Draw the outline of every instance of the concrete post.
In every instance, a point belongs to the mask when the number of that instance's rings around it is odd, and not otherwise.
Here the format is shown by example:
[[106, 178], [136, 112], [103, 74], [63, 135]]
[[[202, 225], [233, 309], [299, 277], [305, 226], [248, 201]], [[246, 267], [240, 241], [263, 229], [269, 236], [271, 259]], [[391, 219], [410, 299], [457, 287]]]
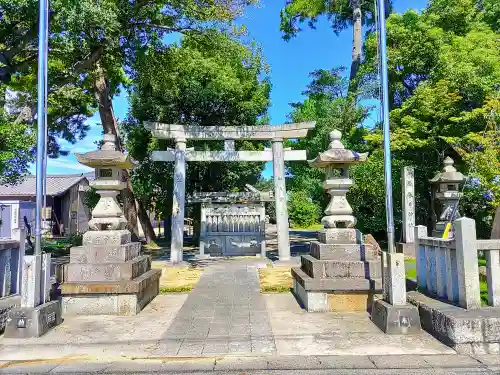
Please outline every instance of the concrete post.
[[487, 271], [488, 298], [488, 305], [496, 307], [500, 306], [500, 250], [493, 250], [486, 251]]
[[50, 273], [51, 269], [51, 253], [42, 254], [42, 261], [41, 284], [42, 282], [41, 289], [41, 293], [40, 300], [42, 304], [50, 301], [51, 281]]
[[11, 284], [12, 272], [11, 266], [12, 254], [14, 253], [14, 249], [7, 249], [0, 252], [0, 298], [5, 297], [11, 294], [12, 288]]
[[419, 239], [422, 238], [427, 237], [427, 227], [420, 225], [414, 227], [414, 241], [416, 261], [417, 286], [423, 290], [426, 289], [427, 284], [426, 281], [426, 250], [425, 246], [419, 244]]
[[202, 258], [205, 254], [205, 236], [207, 224], [206, 217], [206, 208], [204, 203], [201, 203], [200, 212], [201, 210], [200, 219], [200, 244], [199, 246], [200, 252], [199, 254]]
[[20, 233], [20, 240], [18, 256], [18, 265], [17, 276], [16, 291], [19, 295], [23, 293], [22, 289], [23, 279], [23, 265], [24, 261], [23, 260], [25, 256], [26, 240], [26, 231], [24, 228]]
[[414, 174], [414, 168], [407, 166], [402, 168], [402, 184], [403, 220], [403, 243], [414, 243], [415, 212], [415, 207]]
[[456, 246], [457, 269], [458, 277], [458, 283], [459, 305], [464, 308], [469, 309], [481, 308], [479, 274], [477, 259], [477, 250], [475, 220], [465, 217], [454, 221]]
[[446, 248], [442, 247], [435, 247], [436, 267], [436, 289], [437, 295], [441, 298], [447, 297], [447, 280], [446, 257]]
[[402, 306], [406, 305], [406, 284], [405, 271], [404, 254], [400, 253], [387, 253], [388, 279], [388, 287], [389, 297], [388, 301], [391, 305], [396, 306]]
[[41, 279], [42, 254], [39, 255], [25, 256], [23, 262], [23, 268], [22, 275], [23, 279], [22, 284], [21, 307], [28, 308], [36, 308], [40, 303]]
[[290, 259], [289, 229], [287, 203], [286, 198], [285, 171], [283, 142], [283, 138], [272, 139], [273, 163], [273, 170], [275, 189], [276, 222], [277, 230], [278, 250], [279, 260], [286, 261]]
[[265, 214], [265, 204], [261, 202], [261, 206], [259, 209], [259, 219], [260, 217], [259, 229], [262, 234], [261, 249], [261, 256], [264, 260], [267, 256], [266, 249], [266, 240], [265, 231], [266, 227]]
[[186, 138], [180, 138], [176, 140], [175, 158], [174, 175], [174, 181], [173, 202], [171, 232], [171, 264], [177, 264], [183, 261], [183, 247], [184, 225], [185, 190], [186, 168]]

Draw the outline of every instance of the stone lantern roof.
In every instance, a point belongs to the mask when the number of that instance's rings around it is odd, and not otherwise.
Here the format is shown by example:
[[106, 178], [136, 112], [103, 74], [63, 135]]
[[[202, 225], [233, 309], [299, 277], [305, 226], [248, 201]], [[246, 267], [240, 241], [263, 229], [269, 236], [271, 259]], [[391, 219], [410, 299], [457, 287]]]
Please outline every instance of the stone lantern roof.
[[465, 181], [466, 177], [454, 167], [454, 160], [448, 156], [444, 161], [444, 166], [441, 172], [437, 173], [429, 182], [435, 184], [440, 183], [460, 183]]
[[345, 148], [341, 141], [342, 133], [336, 129], [329, 133], [331, 141], [327, 151], [319, 153], [315, 159], [307, 161], [310, 166], [316, 168], [325, 168], [334, 164], [339, 164], [339, 168], [343, 165], [351, 165], [360, 163], [366, 161], [369, 153], [363, 153], [361, 154], [354, 151], [345, 149]]
[[117, 137], [112, 133], [104, 134], [104, 143], [101, 149], [81, 154], [75, 154], [76, 157], [79, 163], [93, 168], [100, 167], [115, 167], [123, 169], [131, 169], [134, 167], [134, 163], [131, 159], [129, 155], [116, 150], [115, 142]]

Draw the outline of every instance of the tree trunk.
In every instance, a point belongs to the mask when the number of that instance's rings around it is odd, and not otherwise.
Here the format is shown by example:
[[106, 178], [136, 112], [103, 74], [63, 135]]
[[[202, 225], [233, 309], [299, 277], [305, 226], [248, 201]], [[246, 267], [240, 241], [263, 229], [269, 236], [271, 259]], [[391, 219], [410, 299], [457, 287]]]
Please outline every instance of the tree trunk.
[[350, 74], [349, 91], [351, 93], [355, 93], [358, 87], [356, 76], [360, 66], [361, 61], [362, 41], [362, 21], [361, 0], [351, 0], [351, 5], [353, 9], [353, 31], [352, 54], [352, 58]]
[[500, 239], [500, 204], [499, 204], [496, 210], [496, 211], [493, 222], [491, 234], [490, 238], [493, 239]]
[[[123, 170], [123, 174], [127, 187], [121, 192], [124, 208], [124, 213], [129, 225], [129, 227], [136, 241], [139, 237], [138, 220], [139, 219], [147, 242], [150, 243], [157, 239], [155, 233], [146, 211], [140, 202], [136, 206], [131, 180], [127, 170]], [[100, 117], [104, 133], [112, 133], [116, 135], [117, 150], [123, 151], [116, 121], [114, 114], [112, 101], [109, 92], [109, 83], [105, 77], [102, 69], [97, 63], [97, 77], [95, 81], [95, 86], [96, 90], [95, 97], [98, 103]]]

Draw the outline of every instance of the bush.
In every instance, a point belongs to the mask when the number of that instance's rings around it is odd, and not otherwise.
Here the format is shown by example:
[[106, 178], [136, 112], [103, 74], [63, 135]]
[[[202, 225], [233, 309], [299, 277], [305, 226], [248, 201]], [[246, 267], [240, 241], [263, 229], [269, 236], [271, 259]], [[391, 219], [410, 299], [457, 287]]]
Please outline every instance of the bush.
[[83, 242], [83, 233], [79, 232], [75, 232], [68, 237], [68, 240], [71, 246], [82, 246]]
[[299, 191], [294, 191], [290, 192], [288, 203], [289, 216], [292, 223], [297, 226], [306, 228], [312, 225], [317, 223], [319, 219], [320, 209], [319, 205], [313, 202], [311, 198], [308, 196], [307, 192], [301, 190]]

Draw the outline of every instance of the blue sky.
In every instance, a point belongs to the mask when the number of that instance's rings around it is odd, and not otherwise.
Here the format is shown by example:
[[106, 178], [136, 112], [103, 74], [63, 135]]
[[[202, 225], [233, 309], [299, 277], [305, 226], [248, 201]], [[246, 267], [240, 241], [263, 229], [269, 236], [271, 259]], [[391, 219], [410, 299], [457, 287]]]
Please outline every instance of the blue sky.
[[[302, 100], [301, 93], [309, 82], [309, 73], [316, 69], [328, 69], [342, 65], [349, 68], [351, 55], [352, 30], [346, 30], [337, 36], [333, 33], [326, 20], [320, 20], [315, 30], [311, 30], [305, 25], [304, 30], [295, 38], [288, 42], [284, 41], [279, 30], [280, 11], [286, 0], [261, 0], [260, 6], [249, 8], [239, 22], [246, 25], [250, 37], [256, 40], [263, 48], [263, 52], [270, 69], [270, 76], [272, 84], [270, 115], [272, 124], [279, 124], [287, 122], [287, 115], [290, 111], [289, 103]], [[92, 170], [77, 163], [73, 153], [87, 152], [95, 149], [95, 141], [102, 137], [102, 129], [99, 124], [99, 117], [96, 115], [88, 120], [91, 128], [86, 138], [72, 145], [62, 141], [63, 148], [70, 151], [70, 155], [56, 159], [48, 159], [48, 174], [80, 173]], [[427, 0], [394, 0], [395, 10], [399, 13], [411, 8], [419, 10], [425, 7]], [[116, 117], [123, 119], [126, 115], [128, 110], [128, 98], [124, 91], [113, 100]], [[272, 170], [268, 164], [263, 174], [266, 178], [272, 176]], [[30, 172], [35, 173], [35, 169], [33, 165]]]

